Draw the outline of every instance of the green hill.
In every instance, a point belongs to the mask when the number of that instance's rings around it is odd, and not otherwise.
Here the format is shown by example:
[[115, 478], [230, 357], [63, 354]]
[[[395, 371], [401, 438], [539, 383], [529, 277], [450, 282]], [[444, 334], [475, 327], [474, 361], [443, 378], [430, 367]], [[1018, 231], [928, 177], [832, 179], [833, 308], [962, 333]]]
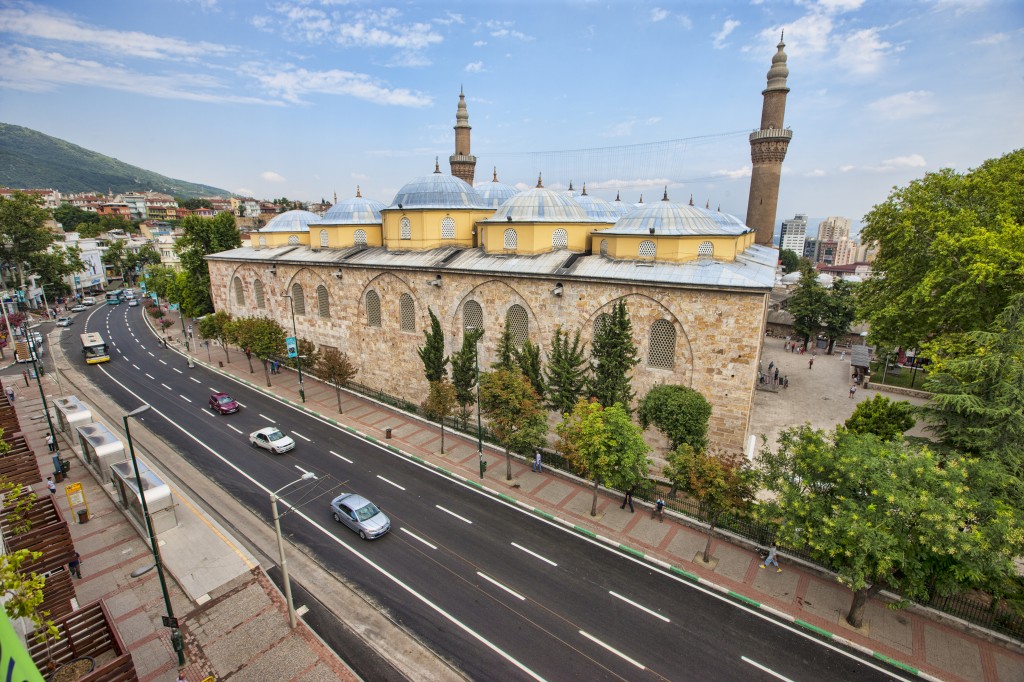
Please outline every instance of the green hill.
[[171, 178], [124, 163], [118, 160], [21, 126], [0, 123], [0, 186], [23, 189], [50, 188], [66, 193], [95, 191], [105, 193], [110, 189], [115, 193], [151, 190], [185, 198], [232, 195], [227, 190]]

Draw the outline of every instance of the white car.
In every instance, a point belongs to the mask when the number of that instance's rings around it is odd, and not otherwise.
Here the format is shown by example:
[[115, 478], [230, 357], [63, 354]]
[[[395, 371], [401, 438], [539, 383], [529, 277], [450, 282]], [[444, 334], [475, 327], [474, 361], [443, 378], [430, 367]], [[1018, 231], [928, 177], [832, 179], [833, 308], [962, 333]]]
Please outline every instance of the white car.
[[266, 427], [253, 432], [249, 436], [250, 444], [254, 447], [259, 447], [268, 450], [273, 453], [280, 454], [290, 451], [295, 448], [295, 441], [275, 427]]
[[128, 306], [131, 307], [138, 307], [139, 304], [137, 299], [131, 298], [128, 301]]
[[57, 327], [69, 327], [72, 323], [72, 318], [66, 316], [62, 316], [57, 319], [55, 323]]
[[95, 298], [90, 296], [91, 297], [84, 297], [82, 300], [82, 304], [86, 306], [92, 306], [96, 304], [96, 300]]
[[71, 308], [71, 312], [76, 312], [74, 313], [82, 312], [86, 310], [86, 306], [82, 304], [77, 304]]

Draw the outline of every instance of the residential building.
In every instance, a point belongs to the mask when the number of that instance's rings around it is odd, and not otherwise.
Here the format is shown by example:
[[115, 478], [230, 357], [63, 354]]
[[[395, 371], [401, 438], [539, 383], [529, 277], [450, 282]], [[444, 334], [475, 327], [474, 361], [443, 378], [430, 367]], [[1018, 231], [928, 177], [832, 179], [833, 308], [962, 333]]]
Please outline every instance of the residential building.
[[818, 229], [817, 239], [821, 241], [838, 241], [850, 238], [850, 227], [851, 221], [847, 218], [836, 216], [830, 216], [820, 223]]
[[787, 250], [792, 251], [799, 255], [803, 255], [806, 238], [807, 222], [807, 214], [796, 214], [794, 218], [782, 222], [779, 246], [780, 250]]

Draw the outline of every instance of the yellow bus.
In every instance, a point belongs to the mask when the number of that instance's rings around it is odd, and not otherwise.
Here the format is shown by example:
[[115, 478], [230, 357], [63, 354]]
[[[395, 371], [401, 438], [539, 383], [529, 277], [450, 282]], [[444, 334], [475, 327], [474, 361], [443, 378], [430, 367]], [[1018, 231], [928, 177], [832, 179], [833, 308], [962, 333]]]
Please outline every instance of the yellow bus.
[[81, 338], [83, 353], [87, 364], [95, 364], [109, 361], [110, 357], [107, 350], [107, 345], [99, 333], [94, 332], [81, 334]]

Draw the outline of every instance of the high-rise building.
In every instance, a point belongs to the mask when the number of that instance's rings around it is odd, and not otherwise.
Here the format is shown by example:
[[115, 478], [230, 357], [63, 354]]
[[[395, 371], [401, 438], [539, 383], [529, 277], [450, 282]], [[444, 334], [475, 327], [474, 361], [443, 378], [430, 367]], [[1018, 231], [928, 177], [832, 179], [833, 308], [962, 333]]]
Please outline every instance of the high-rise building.
[[821, 241], [830, 241], [849, 240], [851, 219], [837, 216], [830, 216], [819, 224], [817, 239]]
[[807, 214], [796, 214], [794, 218], [782, 222], [779, 246], [780, 250], [789, 250], [794, 252], [799, 255], [803, 254], [806, 237], [807, 223]]

